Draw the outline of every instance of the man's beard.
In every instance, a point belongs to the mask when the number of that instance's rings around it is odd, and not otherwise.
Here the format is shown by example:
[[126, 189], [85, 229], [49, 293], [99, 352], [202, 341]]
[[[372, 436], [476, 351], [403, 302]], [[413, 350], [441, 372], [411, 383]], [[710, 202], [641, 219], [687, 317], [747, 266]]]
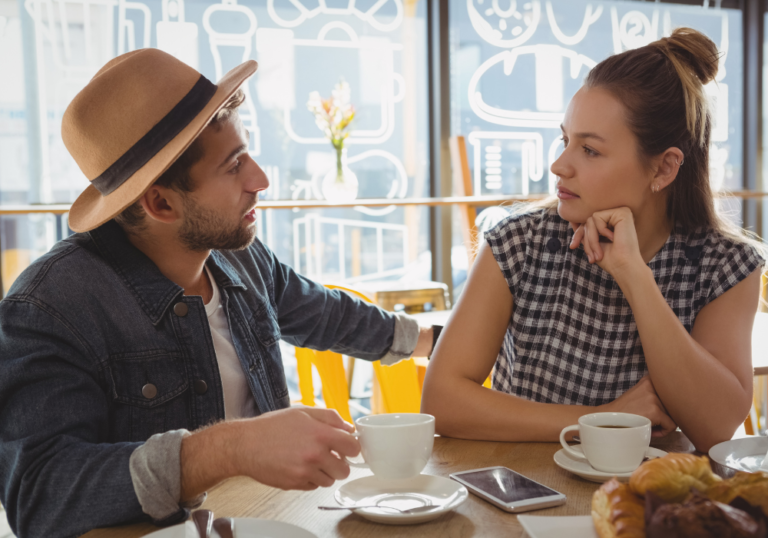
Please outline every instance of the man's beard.
[[[190, 195], [183, 196], [185, 219], [179, 231], [179, 237], [181, 241], [189, 250], [198, 252], [210, 250], [242, 250], [251, 245], [256, 236], [256, 226], [244, 226], [242, 218], [234, 222], [211, 210], [203, 208], [194, 201]], [[247, 206], [251, 208], [256, 201], [255, 197]]]

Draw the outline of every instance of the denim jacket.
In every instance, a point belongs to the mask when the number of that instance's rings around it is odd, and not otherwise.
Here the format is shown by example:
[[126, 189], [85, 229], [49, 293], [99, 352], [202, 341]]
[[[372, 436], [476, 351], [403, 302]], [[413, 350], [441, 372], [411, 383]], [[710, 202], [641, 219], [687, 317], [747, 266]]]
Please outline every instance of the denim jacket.
[[[202, 297], [183, 295], [183, 289], [165, 277], [153, 263], [129, 242], [120, 227], [111, 221], [92, 231], [67, 237], [22, 273], [0, 305], [0, 500], [7, 511], [10, 525], [19, 538], [73, 536], [97, 527], [148, 520], [136, 495], [128, 463], [132, 453], [154, 434], [176, 430], [191, 430], [224, 419], [224, 401], [216, 358]], [[329, 290], [295, 273], [257, 240], [252, 246], [240, 252], [212, 252], [206, 263], [219, 287], [233, 342], [260, 414], [290, 405], [279, 345], [280, 338], [296, 346], [330, 350], [372, 361], [398, 353], [393, 347], [396, 316], [341, 292]], [[153, 391], [142, 392], [147, 383], [157, 388]], [[411, 349], [399, 352], [400, 357], [410, 356]]]

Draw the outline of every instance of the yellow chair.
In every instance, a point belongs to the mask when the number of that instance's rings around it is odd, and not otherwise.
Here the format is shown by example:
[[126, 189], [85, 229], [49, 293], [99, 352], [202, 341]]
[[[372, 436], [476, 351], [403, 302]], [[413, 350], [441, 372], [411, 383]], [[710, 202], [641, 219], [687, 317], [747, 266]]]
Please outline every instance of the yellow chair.
[[[312, 364], [316, 368], [322, 384], [321, 388], [326, 407], [336, 409], [344, 420], [352, 422], [349, 406], [349, 387], [348, 374], [344, 367], [342, 355], [331, 351], [318, 351], [297, 347], [295, 351], [297, 360], [297, 368], [302, 404], [313, 407], [316, 405], [314, 387], [312, 376]], [[354, 290], [334, 285], [326, 285], [330, 289], [341, 289], [370, 303], [370, 298]]]
[[4, 296], [5, 293], [11, 286], [20, 273], [29, 266], [32, 260], [32, 251], [25, 249], [5, 249], [2, 253], [2, 262], [0, 265], [0, 280], [4, 289], [0, 290], [0, 296]]
[[326, 407], [336, 409], [344, 420], [352, 422], [348, 401], [349, 397], [349, 389], [341, 355], [330, 351], [318, 351], [297, 347], [295, 351], [297, 360], [299, 383], [302, 404], [312, 407], [316, 405], [314, 397], [314, 388], [312, 376], [312, 364], [317, 370], [322, 383], [322, 392]]
[[[382, 366], [379, 360], [373, 363], [375, 378], [374, 382], [379, 384], [383, 407], [374, 411], [386, 413], [399, 413], [411, 412], [416, 413], [420, 412], [421, 389], [419, 382], [419, 375], [414, 359], [407, 359], [390, 366]], [[328, 289], [340, 289], [366, 301], [372, 303], [371, 299], [360, 292], [339, 286], [328, 285]]]
[[419, 381], [420, 376], [414, 359], [407, 359], [390, 366], [382, 366], [379, 360], [373, 363], [374, 372], [380, 388], [384, 413], [420, 413], [421, 389]]
[[[310, 406], [315, 406], [311, 367], [314, 363], [321, 380], [323, 397], [328, 408], [336, 409], [345, 420], [351, 421], [348, 402], [349, 394], [349, 385], [343, 363], [342, 355], [330, 351], [320, 352], [302, 348], [296, 348], [300, 391], [302, 395], [302, 404]], [[379, 360], [373, 363], [375, 378], [374, 382], [378, 383], [382, 399], [382, 406], [374, 411], [387, 413], [402, 412], [420, 412], [421, 389], [417, 368], [412, 358], [391, 366], [382, 366]], [[372, 302], [368, 297], [359, 292], [341, 286], [327, 285], [328, 289], [339, 289], [368, 302]]]
[[[331, 351], [320, 352], [304, 348], [296, 348], [296, 355], [298, 366], [299, 385], [303, 404], [309, 406], [315, 405], [311, 365], [316, 367], [322, 383], [322, 392], [326, 407], [336, 409], [345, 420], [352, 421], [349, 409], [349, 384], [347, 374], [344, 368], [342, 355]], [[375, 377], [374, 382], [378, 384], [381, 402], [372, 402], [373, 413], [419, 413], [424, 375], [426, 370], [424, 366], [418, 367], [414, 359], [407, 359], [390, 366], [382, 366], [379, 360], [373, 363]], [[328, 289], [339, 289], [371, 303], [369, 298], [359, 292], [341, 286], [327, 285]], [[483, 385], [490, 388], [490, 376]]]
[[762, 402], [764, 391], [765, 383], [768, 383], [768, 379], [764, 376], [759, 376], [754, 379], [753, 400], [753, 404], [747, 417], [744, 423], [745, 433], [748, 435], [760, 435]]

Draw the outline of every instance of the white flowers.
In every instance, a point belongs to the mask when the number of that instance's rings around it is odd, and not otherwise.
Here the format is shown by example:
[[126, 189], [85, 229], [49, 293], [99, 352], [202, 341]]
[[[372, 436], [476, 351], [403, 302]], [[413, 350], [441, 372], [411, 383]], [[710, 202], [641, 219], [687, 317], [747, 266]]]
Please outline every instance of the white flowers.
[[350, 135], [348, 130], [356, 112], [350, 102], [350, 87], [346, 81], [341, 80], [333, 89], [331, 98], [325, 100], [321, 98], [319, 92], [315, 91], [311, 92], [307, 104], [308, 109], [315, 115], [315, 120], [318, 127], [331, 142], [338, 152], [343, 148], [344, 140]]

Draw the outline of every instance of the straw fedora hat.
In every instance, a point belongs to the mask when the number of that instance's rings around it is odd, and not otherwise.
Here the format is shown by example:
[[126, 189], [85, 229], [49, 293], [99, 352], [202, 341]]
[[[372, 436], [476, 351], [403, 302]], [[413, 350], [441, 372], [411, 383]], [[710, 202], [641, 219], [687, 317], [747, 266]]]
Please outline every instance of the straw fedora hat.
[[232, 69], [215, 85], [194, 69], [170, 55], [157, 49], [142, 49], [121, 55], [107, 63], [74, 99], [67, 108], [62, 119], [62, 140], [90, 184], [73, 204], [69, 216], [69, 227], [78, 232], [89, 231], [114, 217], [141, 197], [154, 182], [190, 145], [222, 106], [257, 69], [257, 62], [250, 60]]

